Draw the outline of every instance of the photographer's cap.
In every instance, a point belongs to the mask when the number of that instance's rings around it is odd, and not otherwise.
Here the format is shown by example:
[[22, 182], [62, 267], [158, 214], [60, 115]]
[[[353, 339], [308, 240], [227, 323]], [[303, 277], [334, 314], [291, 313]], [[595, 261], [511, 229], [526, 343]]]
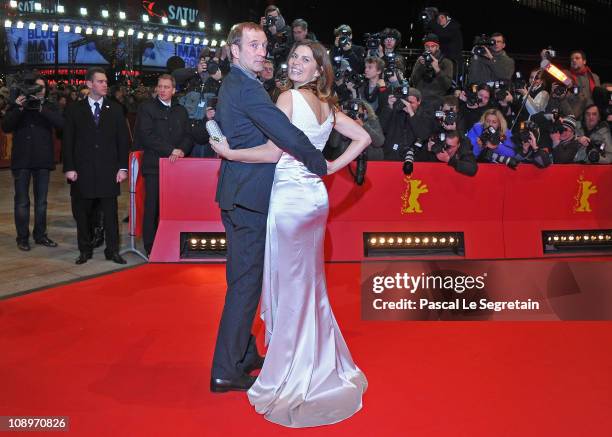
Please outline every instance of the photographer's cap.
[[411, 87], [410, 87], [408, 91], [408, 97], [412, 96], [415, 97], [419, 100], [423, 99], [422, 98], [422, 95], [420, 91], [418, 89]]
[[439, 38], [436, 34], [432, 33], [427, 33], [423, 38], [423, 44], [430, 42], [431, 42], [435, 43], [439, 45], [440, 44], [439, 39]]
[[570, 130], [571, 128], [574, 133], [576, 130], [577, 122], [574, 116], [570, 115], [566, 116], [568, 117], [563, 118], [562, 125]]

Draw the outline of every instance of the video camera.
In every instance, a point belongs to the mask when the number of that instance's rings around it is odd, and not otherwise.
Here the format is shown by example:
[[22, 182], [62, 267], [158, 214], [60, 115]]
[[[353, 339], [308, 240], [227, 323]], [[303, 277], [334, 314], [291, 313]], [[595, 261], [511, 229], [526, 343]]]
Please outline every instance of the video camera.
[[342, 28], [340, 31], [339, 39], [338, 43], [340, 47], [344, 47], [351, 43], [352, 39], [352, 35], [347, 28]]
[[419, 17], [423, 23], [423, 26], [426, 28], [430, 27], [433, 22], [434, 22], [438, 15], [438, 9], [435, 7], [425, 7], [421, 12]]
[[25, 96], [26, 98], [24, 105], [24, 110], [40, 110], [43, 100], [35, 96], [43, 90], [42, 86], [36, 83], [37, 76], [32, 73], [28, 72], [26, 73], [18, 73], [12, 77], [12, 84], [10, 88], [9, 100], [12, 104], [20, 96]]
[[484, 34], [483, 35], [477, 36], [474, 39], [473, 47], [472, 52], [475, 56], [486, 57], [486, 48], [494, 47], [496, 43], [494, 39]]
[[391, 53], [386, 53], [384, 56], [385, 65], [384, 74], [385, 79], [389, 79], [391, 76], [395, 75], [397, 69], [396, 60], [396, 54], [393, 52], [389, 52]]

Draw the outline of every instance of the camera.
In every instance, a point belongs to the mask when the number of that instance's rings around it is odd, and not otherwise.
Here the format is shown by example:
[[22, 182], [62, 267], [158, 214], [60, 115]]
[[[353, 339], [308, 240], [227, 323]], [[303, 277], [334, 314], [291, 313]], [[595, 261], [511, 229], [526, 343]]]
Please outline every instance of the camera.
[[393, 52], [389, 52], [391, 53], [386, 53], [384, 57], [385, 65], [384, 75], [385, 79], [388, 79], [395, 74], [396, 70], [396, 54]]
[[363, 85], [363, 84], [366, 80], [365, 75], [361, 74], [359, 74], [349, 69], [348, 69], [346, 70], [345, 71], [346, 81], [354, 84], [355, 88], [358, 88]]
[[495, 81], [493, 87], [493, 93], [495, 98], [499, 103], [499, 101], [503, 101], [506, 97], [509, 91], [509, 88], [507, 84], [503, 81]]
[[578, 86], [568, 87], [562, 84], [557, 84], [557, 86], [553, 88], [552, 92], [552, 96], [557, 98], [561, 98], [563, 97], [568, 93], [576, 95], [578, 95], [580, 91], [580, 89]]
[[501, 143], [501, 134], [498, 130], [491, 126], [485, 128], [479, 137], [483, 148], [486, 148], [486, 144], [489, 143], [496, 146]]
[[433, 57], [432, 53], [428, 50], [427, 50], [423, 52], [422, 56], [426, 65], [430, 67], [433, 61]]
[[521, 144], [529, 142], [531, 138], [530, 133], [532, 133], [537, 140], [539, 134], [539, 130], [537, 126], [534, 122], [530, 121], [522, 121], [519, 128], [518, 135]]
[[457, 122], [457, 114], [453, 111], [452, 110], [446, 111], [442, 111], [440, 110], [435, 112], [435, 117], [441, 124], [449, 126]]
[[378, 56], [378, 50], [382, 43], [383, 39], [381, 33], [375, 33], [371, 34], [367, 32], [364, 36], [366, 48], [368, 52], [368, 56]]
[[286, 63], [282, 63], [279, 67], [275, 74], [275, 80], [285, 84], [288, 79], [288, 66]]
[[551, 60], [556, 57], [556, 51], [550, 46], [544, 51], [544, 55], [546, 59]]
[[427, 7], [422, 10], [420, 14], [420, 18], [426, 28], [427, 27], [437, 18], [438, 12], [437, 8], [433, 7]]
[[219, 69], [219, 63], [211, 59], [206, 62], [206, 64], [207, 72], [211, 75], [213, 75], [217, 73]]
[[499, 154], [493, 150], [489, 148], [484, 148], [479, 156], [479, 160], [482, 161], [503, 164], [514, 170], [518, 167], [519, 163], [517, 159]]
[[354, 120], [360, 119], [363, 120], [365, 119], [365, 114], [360, 112], [361, 104], [359, 100], [355, 99], [345, 102], [342, 106], [342, 111], [348, 116]]
[[442, 152], [447, 149], [446, 138], [446, 133], [442, 132], [441, 132], [436, 135], [431, 136], [429, 140], [434, 142], [430, 149], [432, 153], [437, 155], [437, 154]]
[[344, 47], [351, 43], [352, 37], [351, 33], [345, 28], [343, 28], [340, 32], [339, 38], [339, 42], [338, 43], [340, 47]]
[[267, 15], [265, 19], [265, 24], [263, 25], [267, 28], [272, 27], [270, 26], [275, 26], [278, 19], [278, 18], [279, 17]]
[[473, 106], [478, 105], [481, 101], [480, 97], [478, 95], [478, 86], [477, 84], [473, 84], [468, 87], [467, 87], [465, 91], [466, 95], [466, 105]]
[[551, 129], [551, 133], [562, 133], [565, 131], [565, 127], [563, 126], [561, 121], [560, 119], [560, 115], [559, 110], [555, 108], [556, 109], [553, 109], [551, 113], [553, 118], [552, 123]]
[[474, 40], [472, 52], [475, 56], [486, 57], [486, 52], [485, 47], [492, 47], [496, 44], [495, 40], [483, 34], [484, 35], [476, 36]]
[[591, 163], [598, 163], [601, 157], [605, 157], [605, 144], [600, 140], [594, 140], [592, 139], [586, 149], [587, 160]]
[[43, 101], [35, 95], [42, 91], [43, 87], [36, 83], [36, 79], [31, 74], [27, 74], [22, 77], [17, 77], [10, 89], [10, 95], [9, 99], [12, 103], [20, 96], [25, 96], [26, 98], [24, 105], [24, 110], [40, 110]]

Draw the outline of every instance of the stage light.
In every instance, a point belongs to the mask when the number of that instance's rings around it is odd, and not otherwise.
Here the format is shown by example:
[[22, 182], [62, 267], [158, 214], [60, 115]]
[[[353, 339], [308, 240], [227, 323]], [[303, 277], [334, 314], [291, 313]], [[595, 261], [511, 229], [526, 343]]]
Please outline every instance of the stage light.
[[80, 14], [83, 16], [87, 16], [88, 12], [86, 8], [82, 7], [80, 9]]
[[215, 39], [213, 39], [211, 43], [211, 47], [216, 47], [218, 43], [219, 42]]
[[612, 230], [565, 230], [561, 231], [543, 231], [542, 236], [544, 253], [559, 253], [582, 252], [612, 252]]
[[34, 9], [36, 12], [40, 12], [42, 10], [42, 6], [40, 2], [35, 2], [34, 5]]
[[182, 37], [180, 36], [176, 36], [174, 40], [174, 42], [178, 44], [181, 43], [182, 39]]
[[99, 36], [103, 35], [104, 31], [102, 28], [97, 28], [96, 31], [96, 35]]
[[82, 27], [77, 25], [77, 27], [76, 25], [74, 31], [76, 34], [80, 34], [82, 31]]
[[185, 19], [181, 19], [180, 22], [181, 26], [185, 27], [186, 25], [187, 27], [187, 20]]
[[108, 29], [107, 31], [107, 35], [108, 37], [112, 37], [114, 34], [114, 30], [112, 29]]
[[198, 45], [200, 43], [200, 39], [199, 37], [195, 37], [193, 41], [193, 44]]
[[445, 255], [464, 256], [464, 249], [463, 245], [459, 244], [461, 234], [457, 232], [413, 233], [387, 233], [380, 235], [374, 233], [364, 234], [364, 251], [366, 257], [387, 256], [400, 256]]
[[86, 35], [91, 35], [93, 33], [93, 29], [91, 27], [87, 27], [85, 31]]
[[127, 33], [129, 37], [130, 36], [134, 35], [134, 29], [132, 28], [128, 28], [128, 29]]
[[185, 37], [185, 44], [190, 44], [191, 42], [191, 37]]
[[154, 34], [152, 32], [148, 32], [147, 34], [147, 38], [148, 40], [152, 40], [154, 38]]
[[36, 27], [36, 23], [34, 22], [30, 22], [28, 26], [29, 31], [30, 30], [34, 30]]
[[162, 16], [164, 17], [161, 17], [161, 22], [164, 24], [168, 24], [168, 18], [166, 16]]
[[12, 23], [10, 19], [6, 19], [4, 22], [4, 27], [6, 28], [10, 28], [12, 25]]
[[204, 29], [205, 27], [205, 22], [203, 21], [199, 21], [198, 24], [198, 28], [200, 29]]
[[220, 31], [221, 29], [221, 24], [217, 23], [215, 23], [214, 26], [214, 30], [216, 31]]
[[101, 16], [106, 19], [109, 17], [109, 11], [105, 9], [102, 9], [101, 12]]
[[17, 20], [16, 26], [18, 29], [22, 29], [24, 26], [24, 22], [20, 20], [18, 22]]
[[142, 21], [146, 23], [149, 22], [149, 16], [147, 14], [143, 14], [142, 17]]
[[64, 33], [69, 33], [71, 29], [70, 25], [64, 25], [63, 30]]
[[65, 12], [65, 7], [62, 5], [57, 5], [57, 13], [62, 14], [66, 13]]
[[119, 11], [118, 14], [119, 19], [121, 20], [125, 20], [126, 18], [126, 13], [123, 11]]
[[182, 233], [180, 238], [181, 242], [180, 255], [181, 258], [224, 258], [227, 250], [227, 242], [224, 233], [217, 232], [203, 233], [190, 232], [188, 233]]
[[226, 45], [226, 41], [224, 40], [223, 39], [220, 43], [221, 48], [222, 47]]
[[169, 42], [173, 42], [174, 40], [174, 36], [172, 35], [168, 35], [167, 40]]
[[18, 6], [18, 2], [15, 0], [10, 0], [9, 4], [11, 8], [17, 8]]
[[137, 39], [143, 39], [144, 35], [144, 33], [139, 31], [137, 34]]
[[164, 38], [164, 34], [160, 33], [157, 36], [157, 40], [160, 41], [162, 41]]
[[204, 38], [202, 42], [203, 45], [207, 45], [209, 44], [209, 40], [206, 38]]
[[44, 22], [41, 26], [41, 30], [43, 31], [47, 31], [49, 28], [49, 24], [45, 23]]
[[118, 32], [118, 36], [119, 38], [123, 38], [125, 35], [125, 31], [123, 30], [119, 30]]

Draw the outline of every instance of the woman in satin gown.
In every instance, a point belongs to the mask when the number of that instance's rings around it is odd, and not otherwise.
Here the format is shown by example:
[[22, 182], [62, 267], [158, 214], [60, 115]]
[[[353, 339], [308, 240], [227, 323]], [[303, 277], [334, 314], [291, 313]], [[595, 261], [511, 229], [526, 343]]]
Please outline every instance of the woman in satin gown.
[[[322, 179], [308, 171], [303, 164], [271, 143], [248, 149], [231, 150], [225, 141], [211, 145], [225, 159], [247, 162], [277, 162], [268, 215], [263, 284], [260, 314], [265, 323], [267, 352], [261, 372], [247, 394], [256, 411], [272, 422], [289, 427], [307, 427], [336, 423], [351, 416], [362, 408], [362, 396], [368, 385], [363, 373], [354, 363], [331, 309], [327, 294], [324, 263], [324, 240], [328, 210], [327, 192]], [[333, 128], [352, 140], [344, 154], [328, 165], [328, 174], [334, 173], [354, 160], [370, 143], [370, 137], [359, 124], [336, 109], [332, 90], [333, 72], [327, 53], [319, 43], [306, 40], [294, 45], [288, 60], [289, 89], [280, 95], [277, 105], [290, 119], [294, 125], [304, 132], [317, 149], [322, 150]]]

